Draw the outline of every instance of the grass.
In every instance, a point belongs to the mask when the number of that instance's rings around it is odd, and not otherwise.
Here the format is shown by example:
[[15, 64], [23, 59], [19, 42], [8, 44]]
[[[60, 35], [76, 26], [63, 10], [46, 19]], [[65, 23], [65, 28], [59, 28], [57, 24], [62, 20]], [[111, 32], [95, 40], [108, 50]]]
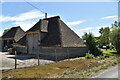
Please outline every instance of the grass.
[[[108, 58], [103, 59], [105, 60], [98, 59], [96, 58], [92, 59], [78, 58], [70, 59], [67, 61], [62, 61], [54, 63], [46, 64], [47, 65], [35, 66], [30, 67], [14, 70], [13, 70], [6, 72], [3, 73], [3, 78], [7, 78], [8, 76], [12, 76], [14, 78], [78, 78], [90, 76], [94, 74], [98, 71], [102, 69], [106, 69], [106, 67], [115, 65], [116, 64], [119, 62], [120, 62], [120, 57], [116, 56], [111, 56]], [[104, 54], [107, 54], [114, 55], [110, 52], [117, 52], [113, 50], [107, 50], [107, 51], [102, 49], [102, 50]]]
[[120, 55], [119, 53], [118, 55], [116, 50], [112, 50], [108, 49], [107, 50], [105, 49], [101, 49], [101, 52], [102, 50], [104, 54], [107, 54], [113, 56], [120, 56]]
[[119, 59], [114, 59], [116, 58], [114, 55], [113, 57], [107, 58], [108, 59], [98, 61], [97, 63], [101, 63], [101, 65], [96, 66], [82, 72], [73, 74], [74, 75], [63, 75], [63, 77], [67, 78], [65, 77], [70, 78], [83, 78], [90, 77], [96, 74], [97, 71], [98, 73], [98, 71], [106, 69], [111, 66], [115, 66], [116, 64], [120, 63], [120, 59], [118, 56], [117, 58]]
[[63, 61], [55, 63], [52, 63], [40, 66], [35, 66], [21, 69], [13, 70], [12, 70], [8, 72], [3, 73], [3, 77], [12, 76], [15, 78], [44, 78], [55, 77], [59, 75], [67, 74], [71, 74], [76, 72], [76, 71], [80, 72], [80, 71], [89, 69], [96, 66], [101, 65], [97, 63], [98, 61], [98, 59], [88, 59], [90, 60], [86, 59], [77, 59], [75, 60]]

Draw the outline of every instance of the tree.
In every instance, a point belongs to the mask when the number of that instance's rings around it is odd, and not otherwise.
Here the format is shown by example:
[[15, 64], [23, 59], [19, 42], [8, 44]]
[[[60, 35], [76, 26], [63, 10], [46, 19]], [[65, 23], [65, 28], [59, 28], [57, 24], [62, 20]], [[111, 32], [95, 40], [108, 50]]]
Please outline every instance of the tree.
[[92, 54], [96, 56], [100, 55], [101, 53], [96, 46], [95, 38], [94, 37], [92, 33], [88, 33], [90, 34], [86, 33], [82, 36], [83, 40], [85, 40], [85, 42], [89, 49], [91, 55]]
[[100, 41], [100, 37], [94, 37], [95, 39], [96, 45], [99, 46], [100, 44], [99, 39]]
[[112, 25], [112, 28], [119, 27], [120, 26], [120, 22], [115, 21]]
[[100, 30], [99, 28], [99, 33], [102, 34], [103, 34], [103, 29], [104, 31], [103, 26]]
[[7, 29], [5, 29], [3, 33], [3, 35], [8, 32], [11, 28]]
[[117, 53], [119, 53], [120, 55], [120, 26], [118, 27], [112, 28], [112, 30], [110, 34], [110, 40], [112, 44], [113, 44], [117, 51]]
[[100, 35], [101, 33], [99, 41], [99, 46], [107, 45], [105, 46], [109, 45], [109, 35], [110, 31], [109, 27], [105, 27], [107, 28], [101, 28], [99, 31]]

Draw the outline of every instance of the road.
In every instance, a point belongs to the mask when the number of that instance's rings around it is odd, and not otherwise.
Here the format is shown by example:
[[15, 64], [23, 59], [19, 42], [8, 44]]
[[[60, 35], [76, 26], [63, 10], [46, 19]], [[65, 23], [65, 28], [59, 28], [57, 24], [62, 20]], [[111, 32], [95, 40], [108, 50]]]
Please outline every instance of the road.
[[112, 67], [107, 69], [107, 70], [102, 71], [97, 75], [91, 78], [120, 78], [120, 65], [118, 66], [119, 65]]

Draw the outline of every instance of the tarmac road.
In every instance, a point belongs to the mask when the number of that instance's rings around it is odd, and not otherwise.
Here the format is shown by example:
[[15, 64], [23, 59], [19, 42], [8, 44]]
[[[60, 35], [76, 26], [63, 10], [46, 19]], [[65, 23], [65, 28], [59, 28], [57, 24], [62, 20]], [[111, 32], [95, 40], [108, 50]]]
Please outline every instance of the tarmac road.
[[91, 78], [119, 78], [120, 80], [120, 65], [118, 66], [119, 65], [112, 67], [107, 69], [107, 70], [101, 72], [97, 75]]

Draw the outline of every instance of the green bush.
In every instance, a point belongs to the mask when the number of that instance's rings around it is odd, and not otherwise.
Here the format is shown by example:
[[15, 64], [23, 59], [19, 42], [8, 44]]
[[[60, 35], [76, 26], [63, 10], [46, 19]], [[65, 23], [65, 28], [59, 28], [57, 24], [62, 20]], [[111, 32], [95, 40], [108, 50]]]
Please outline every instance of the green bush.
[[99, 59], [105, 59], [105, 56], [101, 55], [96, 57]]
[[87, 53], [85, 57], [85, 58], [90, 59], [96, 58], [95, 57], [93, 54]]
[[96, 53], [95, 56], [99, 56], [104, 54], [103, 53], [100, 49], [96, 48], [95, 53]]
[[108, 49], [113, 50], [115, 49], [113, 45], [110, 45], [110, 48]]
[[97, 45], [97, 43], [96, 43], [94, 35], [91, 33], [87, 34], [89, 33], [85, 33], [82, 37], [84, 41], [85, 39], [85, 43], [88, 47], [89, 51], [89, 53], [95, 55], [93, 56], [98, 56], [102, 54], [101, 50], [100, 50], [96, 47]]

